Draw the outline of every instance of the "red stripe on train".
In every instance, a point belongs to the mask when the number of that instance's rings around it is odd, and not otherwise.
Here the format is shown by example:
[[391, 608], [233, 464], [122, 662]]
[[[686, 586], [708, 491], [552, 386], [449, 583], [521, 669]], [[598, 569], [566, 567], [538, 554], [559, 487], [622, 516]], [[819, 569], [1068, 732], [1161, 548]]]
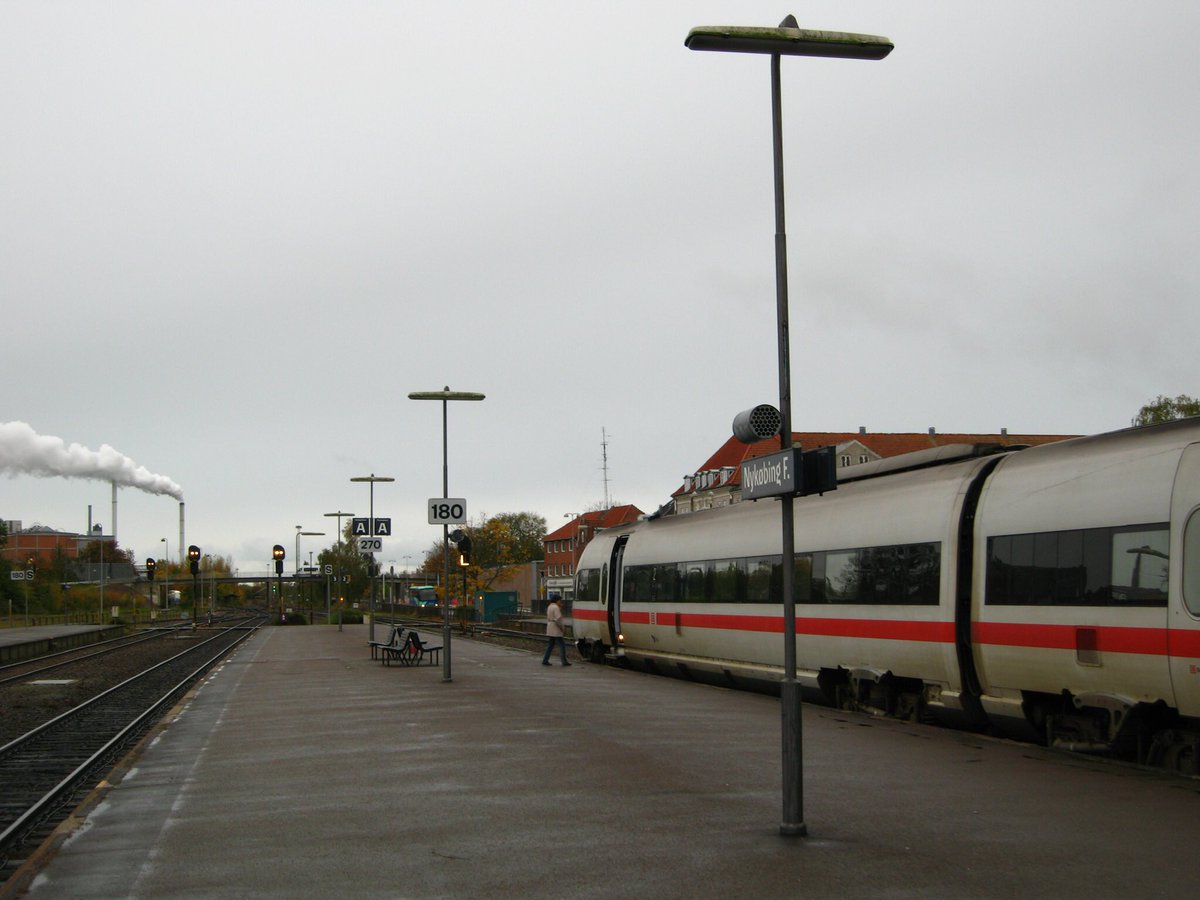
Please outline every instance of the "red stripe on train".
[[[1136, 628], [1132, 627], [983, 622], [972, 625], [972, 641], [979, 645], [1075, 650], [1082, 646], [1098, 651], [1192, 658], [1200, 658], [1200, 630], [1169, 630], [1165, 628]], [[954, 624], [949, 622], [823, 618], [797, 616], [797, 633], [803, 635], [948, 643], [954, 642]], [[747, 616], [657, 611], [653, 614], [654, 625], [665, 627], [685, 627], [783, 634], [783, 619], [776, 616]], [[650, 611], [623, 610], [621, 614], [622, 621], [629, 624], [650, 625], [652, 616]], [[573, 617], [581, 620], [606, 621], [608, 611], [600, 609], [574, 609]]]
[[[796, 620], [797, 634], [806, 635], [949, 643], [954, 641], [954, 623], [934, 621], [876, 620], [804, 617], [798, 616]], [[778, 616], [722, 615], [718, 614], [659, 612], [653, 613], [654, 625], [666, 627], [684, 627], [783, 634], [783, 618]], [[652, 614], [647, 611], [621, 610], [621, 621], [626, 624], [651, 625]], [[603, 611], [575, 610], [574, 617], [598, 620], [605, 618]]]
[[1167, 656], [1168, 652], [1168, 631], [1164, 628], [1139, 628], [1112, 626], [1064, 625], [982, 622], [972, 626], [972, 640], [978, 644], [1049, 649], [1075, 650], [1081, 647], [1098, 651]]

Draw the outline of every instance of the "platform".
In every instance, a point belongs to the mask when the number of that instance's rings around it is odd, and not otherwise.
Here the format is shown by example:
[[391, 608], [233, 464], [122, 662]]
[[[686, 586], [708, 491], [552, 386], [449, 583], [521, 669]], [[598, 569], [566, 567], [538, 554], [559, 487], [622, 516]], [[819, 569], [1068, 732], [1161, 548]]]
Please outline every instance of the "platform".
[[0, 628], [0, 664], [16, 662], [57, 649], [62, 650], [88, 644], [123, 633], [123, 626], [85, 624], [65, 624], [41, 626]]
[[32, 897], [814, 897], [1075, 897], [1190, 896], [1198, 873], [1191, 849], [1200, 833], [1200, 783], [928, 726], [911, 725], [807, 705], [803, 711], [806, 838], [780, 837], [780, 713], [777, 699], [578, 662], [571, 668], [541, 666], [540, 655], [455, 638], [452, 683], [443, 683], [441, 667], [386, 667], [370, 659], [366, 626], [266, 628], [210, 676], [108, 788], [98, 792], [86, 817], [31, 883]]

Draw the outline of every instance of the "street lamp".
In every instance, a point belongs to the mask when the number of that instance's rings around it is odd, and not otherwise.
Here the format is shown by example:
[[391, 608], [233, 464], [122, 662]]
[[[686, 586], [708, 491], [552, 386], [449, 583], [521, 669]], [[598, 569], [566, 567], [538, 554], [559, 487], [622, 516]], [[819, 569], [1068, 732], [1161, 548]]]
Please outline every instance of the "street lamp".
[[[369, 558], [367, 564], [369, 572], [369, 641], [373, 642], [375, 638], [374, 628], [375, 624], [374, 614], [375, 606], [375, 562], [373, 553], [365, 555]], [[373, 493], [374, 483], [395, 481], [394, 477], [372, 475], [352, 477], [350, 482], [365, 482], [369, 484], [369, 500], [370, 504], [369, 517], [369, 528], [370, 536], [375, 537], [375, 528], [373, 512]]]
[[[422, 392], [414, 392], [407, 395], [411, 400], [431, 400], [442, 401], [443, 468], [443, 497], [449, 497], [448, 478], [447, 416], [448, 401], [481, 401], [486, 398], [483, 393], [456, 391], [452, 391], [446, 385], [442, 391]], [[448, 523], [443, 523], [443, 559], [444, 563], [443, 596], [443, 683], [452, 681], [451, 656], [451, 635], [449, 565], [449, 530]]]
[[574, 600], [574, 578], [577, 564], [580, 534], [580, 526], [582, 518], [587, 514], [573, 513], [566, 513], [563, 518], [568, 518], [573, 520], [574, 528], [574, 534], [572, 540], [572, 560], [569, 574], [572, 580], [572, 587], [564, 590], [564, 595], [568, 601]]
[[342, 534], [341, 519], [344, 517], [353, 517], [356, 513], [341, 511], [325, 513], [324, 516], [337, 518], [337, 542], [340, 546], [342, 542]]
[[[775, 262], [781, 452], [792, 448], [791, 391], [782, 144], [780, 56], [787, 55], [876, 60], [886, 57], [894, 47], [890, 39], [868, 35], [800, 29], [795, 18], [789, 14], [777, 28], [725, 26], [707, 26], [691, 29], [684, 44], [692, 50], [766, 54], [771, 56], [771, 77], [775, 218]], [[783, 552], [782, 575], [784, 622], [784, 678], [781, 684], [783, 791], [783, 815], [779, 830], [782, 835], [802, 836], [808, 833], [803, 819], [800, 686], [796, 678], [795, 598], [793, 589], [795, 552], [794, 539], [793, 496], [785, 493], [781, 498]]]
[[[325, 536], [324, 532], [311, 532], [298, 530], [296, 537], [296, 575], [299, 576], [299, 563], [301, 558], [300, 549], [300, 537], [305, 536]], [[300, 597], [299, 580], [297, 580], [295, 593], [297, 605], [300, 605]], [[299, 529], [303, 526], [296, 526]], [[310, 620], [311, 618], [311, 608], [310, 610]]]
[[[314, 532], [298, 530], [296, 535], [296, 570], [295, 574], [299, 575], [299, 563], [301, 558], [300, 551], [300, 538], [303, 536], [323, 536], [326, 534], [322, 532]], [[298, 529], [302, 526], [297, 526]]]
[[[354, 512], [337, 511], [323, 514], [327, 517], [337, 517], [337, 544], [340, 549], [343, 542], [343, 534], [341, 524], [342, 517], [352, 517], [356, 514]], [[331, 575], [327, 575], [327, 599], [326, 620], [328, 624], [331, 613], [331, 606], [332, 588]], [[339, 612], [339, 632], [342, 628], [341, 617]], [[341, 558], [339, 553], [338, 557], [339, 563]]]

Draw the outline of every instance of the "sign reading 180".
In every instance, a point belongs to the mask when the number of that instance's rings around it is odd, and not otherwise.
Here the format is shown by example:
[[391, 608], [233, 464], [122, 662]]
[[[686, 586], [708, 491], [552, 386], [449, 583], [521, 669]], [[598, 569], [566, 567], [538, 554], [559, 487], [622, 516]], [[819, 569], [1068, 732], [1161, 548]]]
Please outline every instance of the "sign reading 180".
[[429, 498], [428, 503], [428, 524], [463, 524], [467, 523], [466, 512], [466, 500], [462, 498]]

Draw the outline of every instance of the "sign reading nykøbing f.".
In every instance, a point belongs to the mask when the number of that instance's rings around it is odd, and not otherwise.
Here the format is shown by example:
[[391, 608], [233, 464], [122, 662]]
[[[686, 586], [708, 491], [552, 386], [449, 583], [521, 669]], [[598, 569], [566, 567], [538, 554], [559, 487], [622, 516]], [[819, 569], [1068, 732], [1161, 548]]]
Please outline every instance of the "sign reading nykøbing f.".
[[802, 491], [801, 447], [793, 447], [786, 450], [744, 461], [741, 466], [742, 496], [743, 500], [751, 500], [774, 496], [794, 495]]

